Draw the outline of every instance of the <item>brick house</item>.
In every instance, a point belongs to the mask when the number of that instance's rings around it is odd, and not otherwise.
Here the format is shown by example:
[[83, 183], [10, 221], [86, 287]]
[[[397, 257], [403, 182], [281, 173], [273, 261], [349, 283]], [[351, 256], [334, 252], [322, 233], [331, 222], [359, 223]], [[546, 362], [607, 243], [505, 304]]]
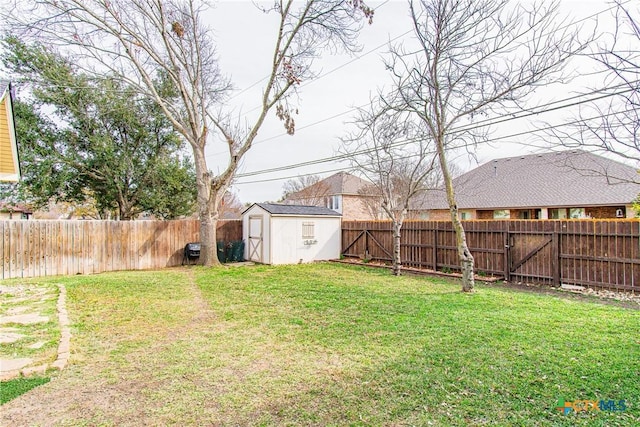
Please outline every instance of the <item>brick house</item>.
[[[585, 151], [573, 150], [503, 158], [490, 161], [454, 179], [456, 198], [461, 219], [560, 219], [583, 218], [630, 218], [636, 216], [631, 204], [640, 192], [640, 175], [635, 168]], [[435, 220], [450, 220], [444, 189], [432, 191], [414, 203], [413, 217]]]
[[342, 215], [343, 220], [368, 220], [380, 218], [379, 211], [380, 202], [378, 196], [372, 195], [370, 190], [372, 186], [370, 182], [346, 172], [339, 172], [324, 179], [302, 190], [287, 196], [281, 203], [292, 205], [322, 206], [334, 210]]

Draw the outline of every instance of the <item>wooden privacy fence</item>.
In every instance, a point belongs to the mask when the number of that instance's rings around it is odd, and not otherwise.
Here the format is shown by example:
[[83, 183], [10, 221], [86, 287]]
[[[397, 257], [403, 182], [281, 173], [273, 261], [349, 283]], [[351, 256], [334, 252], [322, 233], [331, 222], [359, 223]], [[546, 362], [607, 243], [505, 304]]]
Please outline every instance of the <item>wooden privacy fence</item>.
[[[181, 265], [184, 247], [187, 243], [199, 241], [199, 220], [158, 221], [92, 221], [27, 220], [29, 221], [0, 221], [2, 264], [2, 279], [20, 277], [30, 277], [60, 275], [88, 274], [120, 270], [135, 270], [159, 268]], [[218, 240], [229, 241], [242, 240], [242, 223], [239, 219], [218, 222]]]
[[[498, 220], [494, 221], [463, 221], [468, 243], [475, 259], [476, 273], [499, 276], [511, 281], [559, 285], [570, 284], [640, 293], [640, 222], [636, 220]], [[406, 221], [401, 232], [401, 252], [402, 264], [407, 267], [444, 271], [459, 271], [455, 235], [451, 222], [437, 221]], [[342, 241], [343, 255], [382, 261], [391, 261], [392, 245], [391, 221], [344, 221], [342, 227]]]

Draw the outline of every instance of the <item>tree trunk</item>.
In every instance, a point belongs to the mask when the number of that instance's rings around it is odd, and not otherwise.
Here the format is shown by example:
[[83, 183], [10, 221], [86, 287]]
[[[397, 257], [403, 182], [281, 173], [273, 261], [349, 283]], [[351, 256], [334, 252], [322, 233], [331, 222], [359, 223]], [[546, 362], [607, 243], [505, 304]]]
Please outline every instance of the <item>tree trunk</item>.
[[200, 211], [200, 242], [201, 246], [200, 257], [200, 263], [205, 266], [214, 266], [220, 264], [217, 254], [217, 215], [212, 214], [208, 208], [204, 212]]
[[473, 292], [474, 288], [474, 259], [467, 245], [466, 234], [458, 215], [458, 210], [456, 202], [452, 179], [445, 156], [444, 143], [444, 136], [440, 136], [441, 139], [436, 142], [439, 159], [445, 185], [447, 200], [449, 206], [453, 226], [456, 236], [456, 243], [462, 276], [462, 292]]
[[206, 161], [204, 151], [204, 145], [200, 146], [194, 146], [194, 160], [196, 172], [197, 192], [197, 198], [200, 226], [200, 240], [201, 248], [199, 262], [205, 266], [216, 266], [220, 264], [217, 254], [217, 223], [218, 217], [217, 206], [218, 194], [212, 187], [211, 178], [206, 166]]
[[458, 255], [461, 267], [462, 279], [462, 292], [473, 292], [474, 288], [474, 259], [468, 248], [466, 240], [466, 234], [460, 220], [459, 220], [457, 207], [455, 204], [450, 208], [453, 225], [456, 235], [456, 242], [458, 251]]
[[401, 231], [402, 223], [394, 220], [393, 223], [393, 274], [397, 276], [401, 276], [401, 268], [402, 268], [400, 247], [401, 241]]

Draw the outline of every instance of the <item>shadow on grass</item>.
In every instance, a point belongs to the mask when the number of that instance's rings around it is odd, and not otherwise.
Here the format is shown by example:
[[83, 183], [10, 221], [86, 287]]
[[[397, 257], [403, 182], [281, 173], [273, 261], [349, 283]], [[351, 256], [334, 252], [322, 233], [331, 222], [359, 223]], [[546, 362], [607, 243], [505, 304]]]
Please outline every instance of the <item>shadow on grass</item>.
[[29, 391], [34, 388], [47, 383], [50, 381], [50, 377], [32, 377], [30, 378], [18, 378], [0, 383], [0, 404], [4, 404], [9, 401]]

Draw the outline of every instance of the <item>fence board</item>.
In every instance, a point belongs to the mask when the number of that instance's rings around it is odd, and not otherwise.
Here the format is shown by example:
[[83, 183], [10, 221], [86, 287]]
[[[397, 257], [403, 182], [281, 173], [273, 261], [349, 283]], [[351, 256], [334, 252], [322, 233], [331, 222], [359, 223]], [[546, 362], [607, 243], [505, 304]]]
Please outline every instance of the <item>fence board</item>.
[[[0, 263], [2, 279], [59, 275], [89, 274], [109, 271], [147, 269], [176, 266], [181, 264], [183, 249], [186, 243], [199, 241], [199, 220], [163, 221], [100, 221], [6, 220], [0, 222]], [[218, 240], [233, 241], [242, 239], [242, 220], [225, 220], [218, 223]]]
[[[574, 284], [597, 288], [630, 291], [640, 294], [640, 220], [497, 220], [493, 221], [463, 221], [469, 247], [475, 258], [477, 273], [488, 273], [516, 281], [547, 284]], [[405, 221], [401, 235], [402, 265], [409, 267], [445, 271], [460, 271], [454, 233], [451, 222], [439, 221]], [[343, 225], [342, 242], [343, 256], [365, 258], [385, 262], [392, 261], [386, 252], [393, 253], [391, 221], [344, 221]]]

